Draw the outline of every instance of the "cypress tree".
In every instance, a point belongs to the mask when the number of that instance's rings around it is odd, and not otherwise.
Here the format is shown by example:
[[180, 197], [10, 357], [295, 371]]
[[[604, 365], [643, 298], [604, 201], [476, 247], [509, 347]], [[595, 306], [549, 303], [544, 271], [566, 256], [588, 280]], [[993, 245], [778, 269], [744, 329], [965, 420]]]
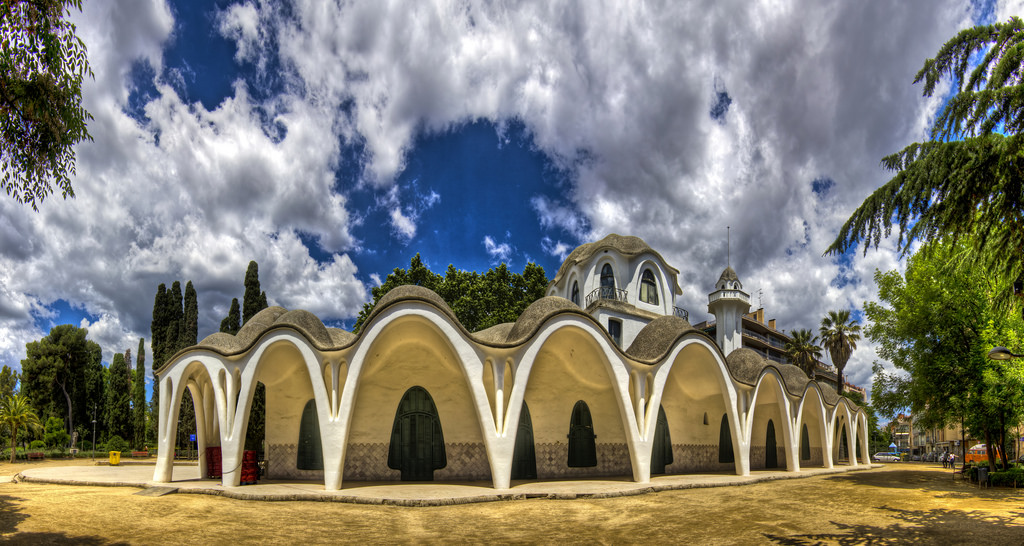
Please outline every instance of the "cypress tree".
[[130, 375], [128, 365], [123, 354], [116, 353], [108, 369], [107, 380], [105, 418], [108, 434], [119, 436], [123, 439], [132, 437], [132, 415], [130, 405]]
[[153, 368], [159, 367], [159, 357], [161, 356], [164, 343], [164, 338], [167, 326], [167, 320], [165, 304], [166, 300], [166, 286], [162, 282], [158, 287], [154, 302], [151, 325], [151, 347], [154, 353], [154, 357]]
[[265, 294], [262, 298], [258, 273], [258, 264], [254, 261], [250, 261], [244, 279], [244, 286], [245, 288], [243, 300], [242, 315], [242, 323], [243, 325], [265, 307]]
[[220, 332], [228, 333], [234, 335], [240, 330], [240, 322], [239, 303], [237, 298], [233, 298], [228, 315], [222, 321], [220, 327]]
[[134, 431], [133, 444], [137, 450], [144, 447], [146, 443], [146, 420], [145, 365], [145, 352], [144, 338], [140, 338], [139, 345], [136, 357], [135, 375], [132, 387], [133, 421], [133, 433]]
[[191, 281], [188, 281], [185, 289], [184, 298], [184, 334], [181, 343], [182, 347], [186, 347], [194, 345], [198, 342], [198, 309], [197, 294]]
[[168, 330], [168, 341], [166, 349], [165, 360], [169, 358], [183, 347], [185, 325], [184, 321], [183, 296], [180, 281], [176, 281], [172, 284], [171, 293], [171, 316], [172, 316]]

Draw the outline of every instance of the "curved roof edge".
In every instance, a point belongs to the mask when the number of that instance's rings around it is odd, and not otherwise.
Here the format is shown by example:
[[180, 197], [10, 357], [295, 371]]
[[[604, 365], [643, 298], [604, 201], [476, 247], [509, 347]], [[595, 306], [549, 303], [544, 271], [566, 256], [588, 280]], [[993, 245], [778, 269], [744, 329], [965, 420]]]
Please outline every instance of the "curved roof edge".
[[589, 243], [585, 243], [577, 247], [566, 257], [555, 276], [549, 284], [549, 288], [562, 280], [562, 279], [574, 265], [588, 260], [600, 251], [606, 249], [612, 249], [625, 256], [635, 256], [645, 253], [649, 253], [657, 257], [669, 271], [672, 277], [674, 294], [681, 294], [682, 290], [678, 282], [679, 270], [673, 267], [656, 251], [640, 238], [635, 236], [624, 236], [612, 233], [597, 241]]

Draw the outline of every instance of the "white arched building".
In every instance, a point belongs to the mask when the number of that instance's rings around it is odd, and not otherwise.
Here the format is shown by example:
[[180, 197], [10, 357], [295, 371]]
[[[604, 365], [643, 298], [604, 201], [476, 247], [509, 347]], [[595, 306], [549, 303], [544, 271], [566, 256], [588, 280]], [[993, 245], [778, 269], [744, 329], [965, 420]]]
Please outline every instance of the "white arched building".
[[680, 290], [676, 271], [639, 238], [613, 235], [579, 247], [568, 256], [543, 298], [532, 304], [516, 322], [468, 333], [437, 293], [414, 285], [395, 288], [380, 300], [358, 335], [327, 327], [309, 312], [270, 307], [251, 319], [236, 335], [217, 333], [173, 356], [159, 371], [159, 453], [154, 481], [172, 482], [174, 430], [185, 387], [195, 403], [200, 466], [206, 478], [205, 446], [221, 446], [224, 485], [238, 485], [251, 399], [257, 382], [266, 386], [266, 459], [269, 478], [323, 480], [327, 490], [340, 489], [344, 480], [490, 480], [496, 489], [508, 488], [513, 480], [631, 475], [637, 482], [647, 482], [652, 475], [727, 471], [742, 475], [763, 468], [831, 467], [843, 460], [849, 465], [868, 464], [866, 414], [829, 387], [810, 380], [796, 367], [765, 360], [749, 349], [733, 349], [740, 317], [750, 304], [733, 269], [726, 269], [709, 298], [709, 311], [717, 316], [716, 340], [689, 325], [686, 312], [672, 306]]

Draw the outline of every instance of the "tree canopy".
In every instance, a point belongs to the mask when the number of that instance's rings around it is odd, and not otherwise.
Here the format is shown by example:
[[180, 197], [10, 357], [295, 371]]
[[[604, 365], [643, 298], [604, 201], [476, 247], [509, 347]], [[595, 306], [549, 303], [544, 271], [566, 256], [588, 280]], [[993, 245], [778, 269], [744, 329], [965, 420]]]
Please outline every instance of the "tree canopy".
[[893, 364], [900, 372], [889, 372], [876, 362], [872, 402], [887, 417], [908, 409], [923, 428], [939, 428], [949, 425], [962, 425], [978, 438], [985, 438], [987, 444], [1000, 443], [1009, 428], [1019, 423], [1021, 405], [1013, 401], [1020, 395], [1019, 383], [1015, 387], [1008, 379], [1021, 376], [1021, 364], [1014, 361], [996, 363], [985, 356], [995, 344], [1016, 348], [1016, 334], [1024, 325], [1016, 309], [1008, 310], [997, 305], [998, 294], [1006, 289], [1006, 283], [993, 281], [970, 256], [973, 252], [968, 241], [955, 243], [940, 240], [910, 258], [906, 271], [902, 276], [898, 271], [876, 272], [880, 302], [866, 302], [865, 313], [871, 325], [866, 330], [867, 337], [878, 344], [878, 354]]
[[856, 347], [856, 342], [860, 340], [860, 326], [851, 318], [849, 309], [839, 311], [829, 311], [822, 321], [819, 332], [822, 346], [828, 351], [837, 371], [838, 392], [843, 394], [845, 382], [843, 376], [843, 372], [852, 352]]
[[95, 408], [104, 408], [104, 369], [101, 361], [102, 353], [100, 346], [87, 338], [87, 329], [66, 324], [54, 327], [46, 337], [26, 344], [26, 357], [22, 362], [22, 392], [31, 402], [40, 418], [45, 419], [51, 416], [63, 416], [69, 433], [74, 432], [76, 423], [86, 423], [91, 421]]
[[947, 235], [954, 241], [968, 236], [982, 261], [1002, 277], [1012, 280], [1020, 278], [1024, 272], [1021, 256], [1024, 245], [1024, 172], [1020, 134], [1024, 121], [1024, 23], [1016, 16], [1003, 23], [978, 26], [960, 32], [940, 49], [935, 58], [926, 60], [913, 83], [924, 82], [924, 97], [942, 91], [941, 82], [948, 80], [955, 86], [953, 96], [932, 123], [929, 142], [915, 143], [883, 159], [881, 164], [896, 175], [865, 200], [849, 218], [825, 254], [843, 253], [861, 243], [877, 247], [882, 237], [889, 237], [894, 223], [899, 226], [898, 245], [906, 254], [915, 240], [928, 240]]
[[814, 378], [814, 371], [817, 359], [820, 359], [821, 348], [816, 345], [817, 339], [810, 330], [802, 329], [797, 329], [792, 332], [790, 339], [786, 341], [784, 349], [791, 363], [802, 369], [810, 378]]
[[393, 288], [403, 285], [418, 285], [433, 290], [449, 305], [460, 322], [471, 332], [482, 330], [498, 324], [515, 321], [530, 304], [544, 296], [548, 282], [542, 267], [528, 262], [521, 274], [511, 272], [505, 264], [501, 264], [482, 274], [460, 270], [450, 264], [443, 276], [433, 272], [424, 264], [418, 253], [411, 259], [409, 269], [396, 268], [387, 277], [382, 285], [372, 289], [373, 301], [365, 304], [356, 321], [354, 328], [358, 332], [380, 299]]
[[75, 173], [75, 144], [90, 138], [85, 122], [93, 118], [82, 105], [81, 87], [85, 76], [91, 76], [84, 43], [75, 35], [76, 27], [69, 19], [72, 7], [81, 11], [81, 0], [0, 0], [0, 174], [0, 189], [34, 209], [57, 187], [65, 198], [75, 196], [69, 176]]

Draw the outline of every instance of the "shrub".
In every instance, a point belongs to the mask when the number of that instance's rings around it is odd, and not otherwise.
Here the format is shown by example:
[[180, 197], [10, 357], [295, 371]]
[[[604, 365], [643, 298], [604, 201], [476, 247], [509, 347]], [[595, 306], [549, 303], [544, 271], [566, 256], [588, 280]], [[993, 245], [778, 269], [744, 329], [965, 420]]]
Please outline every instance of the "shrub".
[[1006, 471], [1000, 471], [989, 473], [989, 481], [991, 485], [996, 486], [1019, 487], [1024, 485], [1024, 468], [1012, 468]]
[[45, 446], [52, 448], [62, 448], [70, 443], [70, 436], [65, 429], [63, 420], [56, 417], [50, 417], [46, 422], [44, 432]]
[[29, 444], [29, 449], [39, 451], [37, 450], [42, 450], [47, 447], [45, 441], [41, 440], [34, 440]]
[[105, 451], [117, 451], [124, 452], [128, 450], [128, 443], [123, 439], [117, 435], [113, 435], [108, 439], [106, 449]]

